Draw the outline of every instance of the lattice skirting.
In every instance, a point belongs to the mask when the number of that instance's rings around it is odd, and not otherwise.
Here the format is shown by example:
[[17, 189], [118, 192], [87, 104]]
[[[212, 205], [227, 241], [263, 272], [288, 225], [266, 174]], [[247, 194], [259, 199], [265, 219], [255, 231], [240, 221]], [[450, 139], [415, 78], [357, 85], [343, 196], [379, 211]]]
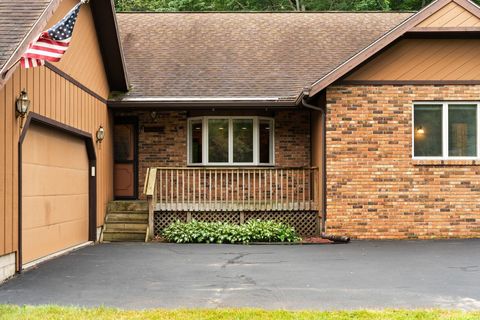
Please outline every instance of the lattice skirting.
[[178, 220], [184, 222], [194, 219], [198, 221], [213, 222], [219, 221], [239, 224], [252, 219], [268, 220], [272, 220], [284, 223], [294, 227], [297, 232], [302, 236], [311, 236], [318, 235], [320, 219], [319, 221], [318, 211], [268, 211], [264, 212], [260, 211], [254, 212], [220, 212], [216, 211], [210, 212], [190, 212], [168, 211], [156, 211], [154, 218], [154, 229], [155, 235], [160, 235], [163, 229], [172, 223]]

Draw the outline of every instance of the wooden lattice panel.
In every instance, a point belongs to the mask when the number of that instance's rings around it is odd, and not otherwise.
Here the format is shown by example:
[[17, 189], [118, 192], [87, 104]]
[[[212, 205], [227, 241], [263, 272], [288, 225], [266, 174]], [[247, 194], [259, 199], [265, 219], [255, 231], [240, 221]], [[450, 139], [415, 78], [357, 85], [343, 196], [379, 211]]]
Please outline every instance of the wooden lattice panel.
[[240, 224], [240, 213], [238, 212], [217, 212], [213, 211], [215, 212], [192, 212], [192, 219], [199, 221], [208, 222], [226, 222], [236, 224]]
[[154, 219], [154, 232], [155, 236], [160, 235], [164, 228], [177, 221], [186, 222], [187, 220], [187, 214], [183, 212], [155, 212]]
[[235, 224], [240, 224], [242, 218], [246, 221], [254, 219], [265, 220], [271, 220], [284, 223], [294, 227], [297, 232], [302, 236], [309, 236], [318, 235], [318, 212], [314, 211], [277, 211], [273, 212], [269, 211], [243, 212], [222, 212], [218, 211], [208, 212], [198, 212], [160, 211], [155, 213], [154, 222], [154, 229], [155, 235], [159, 235], [165, 227], [178, 220], [184, 222], [188, 220], [194, 220], [208, 222], [227, 222]]
[[252, 219], [267, 220], [271, 220], [284, 223], [294, 227], [298, 234], [302, 236], [309, 236], [318, 235], [318, 213], [315, 211], [306, 211], [294, 212], [290, 211], [280, 212], [265, 212], [245, 212], [245, 222]]

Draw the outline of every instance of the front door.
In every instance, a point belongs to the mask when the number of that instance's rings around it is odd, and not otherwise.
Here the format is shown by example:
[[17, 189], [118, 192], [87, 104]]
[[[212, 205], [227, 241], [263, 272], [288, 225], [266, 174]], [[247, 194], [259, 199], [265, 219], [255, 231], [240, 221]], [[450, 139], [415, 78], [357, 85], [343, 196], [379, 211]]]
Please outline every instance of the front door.
[[137, 123], [136, 119], [130, 118], [115, 118], [114, 133], [114, 194], [116, 199], [137, 199], [138, 194], [137, 181]]

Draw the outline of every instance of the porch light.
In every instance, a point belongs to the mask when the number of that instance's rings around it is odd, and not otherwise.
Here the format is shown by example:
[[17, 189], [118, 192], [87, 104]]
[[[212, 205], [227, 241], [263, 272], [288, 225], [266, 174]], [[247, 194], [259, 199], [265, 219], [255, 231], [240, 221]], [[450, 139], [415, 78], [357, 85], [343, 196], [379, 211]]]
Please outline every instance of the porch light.
[[417, 130], [417, 134], [422, 135], [425, 133], [425, 132], [422, 126], [419, 126]]
[[96, 133], [97, 142], [102, 142], [105, 137], [105, 131], [103, 127], [104, 126], [100, 126]]
[[19, 117], [24, 118], [28, 112], [29, 107], [30, 105], [30, 101], [28, 97], [27, 93], [24, 88], [16, 100], [15, 106], [16, 108], [16, 113], [17, 117]]

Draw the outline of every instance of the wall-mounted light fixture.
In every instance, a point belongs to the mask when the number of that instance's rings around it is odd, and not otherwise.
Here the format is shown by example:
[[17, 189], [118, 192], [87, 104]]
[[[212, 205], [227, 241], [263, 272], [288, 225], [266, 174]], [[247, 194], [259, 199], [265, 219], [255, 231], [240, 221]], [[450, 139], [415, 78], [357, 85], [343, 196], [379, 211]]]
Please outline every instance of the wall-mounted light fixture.
[[104, 126], [100, 126], [96, 133], [97, 142], [102, 142], [105, 137], [105, 131], [103, 127]]
[[418, 133], [416, 134], [423, 135], [425, 132], [422, 126], [419, 126], [416, 131]]
[[28, 112], [30, 104], [30, 101], [28, 97], [27, 92], [23, 89], [20, 94], [17, 98], [15, 104], [16, 112], [16, 116], [18, 117], [25, 118], [25, 117]]

